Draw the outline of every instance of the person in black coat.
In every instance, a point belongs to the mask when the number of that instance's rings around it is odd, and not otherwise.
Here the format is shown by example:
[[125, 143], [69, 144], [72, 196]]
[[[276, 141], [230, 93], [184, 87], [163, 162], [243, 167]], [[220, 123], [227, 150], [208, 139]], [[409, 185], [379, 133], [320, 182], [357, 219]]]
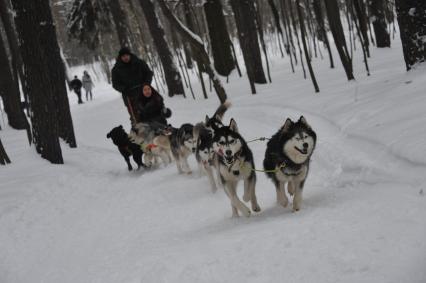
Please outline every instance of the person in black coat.
[[166, 118], [168, 118], [172, 115], [170, 109], [166, 108], [165, 107], [163, 98], [151, 85], [147, 83], [143, 85], [142, 94], [139, 96], [137, 108], [137, 113], [139, 122], [147, 123], [152, 125], [157, 128], [163, 126], [167, 126], [167, 122]]
[[78, 97], [78, 104], [82, 104], [83, 102], [81, 98], [81, 90], [83, 85], [81, 79], [80, 81], [76, 75], [73, 80], [69, 83], [71, 89], [75, 92]]
[[123, 100], [133, 120], [138, 118], [135, 114], [137, 101], [142, 91], [142, 85], [145, 83], [151, 84], [153, 76], [153, 73], [146, 63], [131, 52], [128, 48], [125, 47], [120, 50], [114, 66], [112, 70], [112, 85], [114, 89], [122, 93]]

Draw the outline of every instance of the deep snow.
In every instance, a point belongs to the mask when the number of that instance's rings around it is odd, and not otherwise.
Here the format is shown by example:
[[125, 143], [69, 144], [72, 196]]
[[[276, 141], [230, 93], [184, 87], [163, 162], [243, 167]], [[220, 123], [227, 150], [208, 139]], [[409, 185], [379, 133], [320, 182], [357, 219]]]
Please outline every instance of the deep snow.
[[[0, 282], [244, 282], [426, 282], [426, 199], [422, 192], [426, 190], [426, 124], [425, 65], [409, 73], [405, 72], [400, 43], [395, 41], [391, 49], [373, 50], [370, 62], [372, 76], [367, 77], [359, 57], [355, 61], [357, 82], [347, 82], [340, 66], [333, 70], [328, 69], [328, 59], [313, 61], [321, 92], [315, 95], [309, 80], [304, 80], [300, 70], [292, 75], [287, 59], [274, 58], [272, 62], [272, 85], [257, 86], [259, 94], [251, 96], [246, 78], [231, 77], [229, 84], [224, 84], [233, 105], [225, 119], [235, 118], [242, 134], [248, 140], [262, 136], [269, 137], [279, 128], [288, 116], [295, 119], [303, 114], [318, 134], [318, 143], [305, 189], [302, 210], [296, 213], [276, 205], [274, 185], [262, 174], [258, 174], [257, 195], [262, 211], [249, 218], [232, 219], [229, 201], [222, 190], [212, 195], [206, 177], [178, 175], [175, 165], [148, 172], [127, 172], [124, 161], [105, 134], [118, 123], [128, 127], [129, 121], [119, 95], [101, 81], [96, 84], [94, 102], [76, 105], [76, 97], [70, 96], [79, 148], [71, 150], [63, 146], [65, 166], [53, 166], [41, 159], [27, 146], [24, 133], [7, 129], [0, 132], [1, 138], [13, 163], [0, 169]], [[197, 122], [215, 111], [218, 101], [212, 92], [210, 100], [203, 100], [197, 84], [198, 100], [166, 97], [166, 102], [173, 110], [172, 123], [176, 126], [185, 122]], [[264, 142], [250, 143], [255, 156], [257, 167], [261, 167], [265, 146]], [[193, 157], [190, 164], [196, 173]]]

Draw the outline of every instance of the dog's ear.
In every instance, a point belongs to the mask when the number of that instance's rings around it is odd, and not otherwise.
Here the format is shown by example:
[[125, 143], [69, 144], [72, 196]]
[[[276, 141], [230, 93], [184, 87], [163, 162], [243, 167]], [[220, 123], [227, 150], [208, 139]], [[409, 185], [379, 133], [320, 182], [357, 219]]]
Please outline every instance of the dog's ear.
[[281, 128], [280, 130], [282, 134], [283, 133], [284, 133], [288, 131], [293, 124], [293, 123], [290, 118], [287, 118], [284, 124]]
[[208, 115], [206, 115], [205, 120], [205, 124], [208, 125], [210, 119]]
[[307, 128], [311, 129], [311, 126], [309, 125], [304, 117], [305, 116], [301, 116], [299, 119], [299, 122], [306, 126]]
[[231, 130], [237, 133], [239, 132], [238, 129], [236, 121], [232, 118], [230, 121], [230, 125], [229, 126], [230, 130]]
[[119, 125], [119, 128], [123, 129], [123, 126], [121, 125]]
[[112, 137], [111, 136], [109, 132], [106, 136], [108, 139]]

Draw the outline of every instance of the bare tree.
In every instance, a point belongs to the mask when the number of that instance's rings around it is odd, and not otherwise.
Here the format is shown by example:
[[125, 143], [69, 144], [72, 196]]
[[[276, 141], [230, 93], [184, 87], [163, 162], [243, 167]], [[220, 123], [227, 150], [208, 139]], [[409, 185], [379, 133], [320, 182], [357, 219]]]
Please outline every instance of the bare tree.
[[194, 56], [203, 64], [206, 72], [209, 76], [213, 83], [214, 88], [221, 103], [225, 102], [227, 98], [226, 93], [219, 78], [213, 68], [209, 57], [200, 38], [189, 31], [188, 28], [183, 25], [170, 10], [167, 6], [164, 0], [158, 0], [159, 4], [164, 14], [170, 22], [177, 32], [179, 32], [182, 37], [190, 43], [194, 52]]
[[255, 19], [256, 19], [256, 14], [253, 1], [249, 0], [229, 0], [233, 11], [238, 32], [238, 35], [242, 51], [252, 92], [254, 94], [256, 94], [255, 83], [263, 84], [267, 82], [263, 68], [262, 63], [260, 50]]
[[214, 65], [216, 70], [219, 74], [224, 76], [228, 76], [235, 67], [233, 56], [232, 57], [231, 43], [223, 12], [223, 8], [220, 0], [207, 0], [204, 4], [204, 9], [207, 21], [213, 57], [214, 61]]
[[5, 165], [11, 163], [11, 162], [5, 150], [1, 141], [1, 138], [0, 141], [0, 163], [1, 165]]
[[336, 0], [325, 0], [325, 4], [327, 13], [327, 17], [334, 40], [337, 49], [343, 66], [348, 80], [354, 79], [352, 63], [352, 59], [348, 51], [348, 50], [342, 25], [340, 18], [340, 13], [338, 5]]
[[168, 44], [165, 37], [165, 33], [163, 28], [159, 21], [159, 18], [155, 9], [154, 4], [152, 0], [140, 0], [140, 3], [147, 21], [149, 29], [155, 45], [163, 66], [165, 77], [169, 92], [169, 96], [180, 95], [184, 95], [184, 90], [180, 74], [176, 65], [174, 61], [172, 53]]
[[20, 41], [20, 49], [25, 69], [25, 75], [24, 79], [30, 91], [31, 120], [33, 136], [33, 140], [37, 151], [44, 158], [55, 164], [63, 164], [63, 159], [58, 137], [59, 135], [57, 109], [55, 102], [55, 81], [53, 81], [56, 77], [49, 66], [49, 61], [54, 64], [62, 60], [60, 58], [56, 59], [55, 56], [60, 56], [59, 53], [49, 53], [50, 49], [46, 50], [46, 45], [51, 44], [57, 41], [54, 24], [52, 18], [49, 1], [47, 0], [30, 1], [24, 0], [13, 0], [12, 4], [16, 14], [15, 21]]
[[371, 13], [371, 18], [375, 35], [376, 41], [376, 46], [380, 48], [386, 47], [390, 47], [390, 36], [387, 27], [385, 12], [385, 0], [369, 0], [369, 4]]
[[27, 129], [29, 125], [24, 113], [21, 107], [20, 94], [18, 84], [15, 80], [15, 78], [12, 73], [11, 67], [6, 50], [6, 43], [3, 39], [0, 32], [0, 95], [3, 100], [4, 105], [6, 114], [8, 118], [8, 122], [11, 127], [15, 129]]
[[426, 61], [426, 1], [422, 0], [395, 0], [398, 22], [400, 29], [400, 33], [406, 65], [407, 70], [410, 70], [415, 64]]

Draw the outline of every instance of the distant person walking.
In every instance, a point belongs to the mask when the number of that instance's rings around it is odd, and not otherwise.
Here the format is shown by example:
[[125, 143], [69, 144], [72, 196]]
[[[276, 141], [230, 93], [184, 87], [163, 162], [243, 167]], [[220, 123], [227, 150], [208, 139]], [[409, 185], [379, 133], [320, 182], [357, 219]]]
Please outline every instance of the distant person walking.
[[92, 80], [90, 76], [87, 71], [84, 71], [82, 79], [83, 88], [85, 89], [86, 101], [88, 101], [89, 99], [89, 94], [90, 96], [90, 100], [93, 100], [92, 88], [94, 87], [93, 81]]
[[80, 81], [76, 75], [73, 80], [70, 83], [70, 87], [76, 94], [78, 98], [78, 104], [82, 104], [83, 102], [81, 96], [81, 89], [83, 85], [81, 79]]

